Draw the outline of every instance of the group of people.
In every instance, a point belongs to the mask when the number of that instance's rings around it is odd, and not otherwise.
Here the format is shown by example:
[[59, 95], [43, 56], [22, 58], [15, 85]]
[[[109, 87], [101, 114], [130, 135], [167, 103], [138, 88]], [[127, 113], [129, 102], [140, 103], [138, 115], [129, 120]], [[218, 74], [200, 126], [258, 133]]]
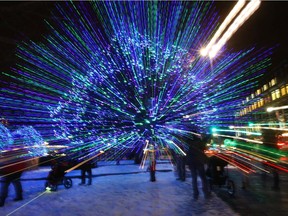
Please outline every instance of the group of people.
[[[177, 159], [177, 168], [179, 176], [179, 180], [185, 181], [186, 176], [186, 172], [185, 167], [187, 163], [191, 172], [192, 180], [193, 193], [194, 199], [198, 199], [199, 195], [198, 182], [197, 180], [199, 175], [202, 183], [202, 188], [205, 198], [210, 198], [210, 192], [207, 179], [206, 178], [205, 170], [206, 156], [204, 152], [205, 146], [207, 140], [202, 136], [194, 136], [194, 139], [187, 139], [184, 141], [188, 144], [189, 148], [185, 156], [181, 154]], [[22, 173], [25, 168], [25, 162], [20, 161], [6, 166], [0, 170], [2, 178], [1, 183], [0, 203], [0, 207], [4, 206], [5, 200], [8, 194], [8, 188], [11, 183], [13, 184], [15, 189], [16, 195], [14, 201], [18, 201], [23, 199], [22, 192], [22, 187], [20, 182], [20, 178]], [[81, 174], [81, 183], [78, 185], [86, 185], [86, 176], [88, 180], [87, 185], [92, 185], [92, 165], [91, 161], [87, 161], [80, 166]], [[156, 169], [156, 164], [155, 151], [154, 146], [148, 148], [150, 162], [149, 166], [150, 174], [150, 181], [156, 181], [155, 173]]]
[[[23, 192], [22, 185], [20, 179], [22, 174], [25, 170], [29, 169], [30, 163], [25, 158], [21, 158], [24, 152], [20, 152], [13, 150], [5, 150], [7, 151], [2, 151], [0, 159], [0, 173], [1, 181], [0, 179], [1, 184], [0, 197], [0, 207], [3, 207], [5, 205], [5, 201], [8, 195], [9, 187], [12, 184], [15, 190], [15, 195], [14, 201], [18, 201], [23, 200]], [[88, 161], [80, 166], [81, 174], [81, 183], [78, 185], [86, 185], [86, 177], [88, 180], [87, 185], [92, 185], [92, 174], [93, 162]], [[57, 166], [57, 162], [52, 159], [51, 166], [51, 171], [55, 177], [59, 176], [64, 175], [64, 170], [58, 169], [62, 166]], [[49, 179], [49, 174], [47, 178]], [[53, 182], [56, 184], [58, 182]]]
[[[209, 138], [206, 134], [198, 134], [193, 136], [193, 138], [182, 138], [184, 137], [179, 138], [183, 145], [183, 146], [180, 146], [182, 153], [176, 154], [175, 155], [178, 176], [177, 180], [186, 181], [186, 164], [188, 165], [191, 172], [192, 179], [193, 195], [195, 200], [197, 200], [199, 196], [198, 181], [198, 177], [200, 177], [202, 184], [202, 189], [204, 195], [207, 199], [211, 197], [211, 193], [207, 178], [206, 176], [205, 165], [208, 161], [208, 159], [204, 151], [206, 147], [206, 143], [208, 142]], [[150, 144], [148, 149], [147, 147], [146, 152], [148, 154], [149, 164], [148, 169], [150, 172], [150, 181], [155, 183], [156, 179], [155, 173], [156, 169], [156, 151], [154, 145]], [[190, 146], [187, 151], [182, 147], [186, 145]]]

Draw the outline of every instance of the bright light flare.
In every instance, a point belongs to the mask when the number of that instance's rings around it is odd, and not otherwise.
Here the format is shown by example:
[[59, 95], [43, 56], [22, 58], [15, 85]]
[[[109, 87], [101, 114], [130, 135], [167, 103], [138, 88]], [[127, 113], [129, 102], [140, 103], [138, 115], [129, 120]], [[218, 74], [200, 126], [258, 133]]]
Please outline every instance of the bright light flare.
[[219, 41], [214, 45], [212, 47], [210, 53], [209, 51], [209, 56], [210, 58], [214, 58], [217, 54], [218, 52], [232, 36], [242, 25], [259, 7], [261, 2], [260, 0], [252, 0], [241, 12], [234, 21], [228, 29], [223, 35]]
[[271, 112], [277, 110], [279, 110], [288, 109], [288, 105], [284, 105], [286, 106], [274, 107], [269, 107], [267, 108], [267, 112]]
[[201, 55], [203, 56], [207, 56], [209, 52], [212, 47], [216, 42], [219, 37], [220, 37], [223, 32], [238, 13], [241, 10], [245, 3], [245, 0], [239, 0], [237, 3], [228, 15], [220, 26], [211, 40], [206, 47], [201, 49], [200, 52]]
[[217, 40], [228, 25], [238, 13], [244, 5], [246, 1], [239, 0], [235, 6], [226, 18], [222, 24], [219, 28], [219, 29], [206, 47], [200, 50], [200, 54], [203, 56], [209, 55], [210, 60], [211, 59], [215, 57], [219, 51], [232, 36], [242, 25], [260, 6], [261, 1], [259, 0], [253, 0], [249, 2], [246, 6], [235, 19], [233, 22], [223, 34], [221, 38], [216, 43], [216, 39]]

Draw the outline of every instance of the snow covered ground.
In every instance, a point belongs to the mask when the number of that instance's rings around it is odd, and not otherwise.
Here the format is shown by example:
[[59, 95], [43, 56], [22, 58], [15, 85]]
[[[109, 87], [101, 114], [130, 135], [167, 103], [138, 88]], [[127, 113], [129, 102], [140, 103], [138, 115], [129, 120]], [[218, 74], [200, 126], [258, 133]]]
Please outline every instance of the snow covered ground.
[[186, 182], [177, 181], [173, 168], [169, 163], [157, 163], [156, 182], [149, 182], [149, 173], [145, 172], [146, 168], [142, 169], [131, 161], [121, 161], [119, 165], [115, 165], [115, 162], [98, 162], [99, 167], [93, 169], [93, 182], [91, 186], [79, 186], [80, 180], [80, 170], [74, 170], [65, 175], [73, 178], [73, 186], [69, 189], [65, 189], [64, 185], [59, 185], [57, 192], [49, 192], [44, 189], [45, 179], [51, 167], [40, 167], [35, 170], [25, 172], [22, 176], [22, 183], [24, 191], [24, 201], [13, 202], [14, 194], [14, 189], [12, 184], [9, 189], [9, 194], [4, 207], [0, 208], [0, 215], [31, 216], [118, 216], [181, 216], [198, 215], [202, 216], [211, 215], [238, 215], [224, 202], [215, 195], [209, 200], [205, 200], [202, 193], [197, 201], [193, 200], [192, 192], [191, 179], [189, 175]]

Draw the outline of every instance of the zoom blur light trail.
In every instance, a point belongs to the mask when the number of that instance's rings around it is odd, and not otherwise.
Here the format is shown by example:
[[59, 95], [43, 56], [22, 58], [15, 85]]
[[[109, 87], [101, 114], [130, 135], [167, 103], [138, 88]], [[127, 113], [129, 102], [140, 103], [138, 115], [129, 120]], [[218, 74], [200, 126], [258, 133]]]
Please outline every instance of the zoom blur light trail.
[[247, 174], [251, 172], [251, 168], [246, 166], [246, 165], [240, 163], [234, 160], [232, 160], [234, 159], [230, 157], [232, 156], [225, 155], [221, 153], [217, 154], [215, 156], [227, 162]]
[[241, 26], [259, 7], [261, 2], [260, 0], [251, 0], [247, 5], [240, 13], [235, 19], [234, 21], [223, 35], [216, 44], [212, 46], [210, 53], [209, 51], [209, 56], [210, 58], [214, 58], [218, 52], [232, 36]]
[[240, 130], [232, 130], [224, 129], [212, 128], [212, 132], [214, 133], [215, 132], [223, 132], [236, 133], [240, 133], [259, 136], [263, 135], [259, 132], [252, 132]]
[[240, 140], [242, 140], [253, 143], [263, 144], [263, 142], [261, 141], [250, 139], [245, 138], [236, 136], [224, 135], [219, 134], [215, 133], [214, 132], [213, 136], [223, 137], [235, 139]]
[[246, 1], [240, 0], [239, 0], [232, 10], [228, 15], [213, 37], [206, 47], [200, 50], [201, 55], [205, 56], [208, 54], [211, 59], [215, 57], [218, 52], [232, 36], [243, 24], [260, 6], [261, 1], [259, 0], [251, 0], [235, 19], [225, 32], [224, 32], [222, 36], [221, 37], [222, 32], [226, 29], [229, 24], [242, 8], [244, 5]]
[[[233, 154], [237, 156], [239, 159], [239, 157], [242, 158], [245, 163], [249, 165], [247, 166], [253, 167], [264, 172], [269, 173], [271, 173], [268, 170], [264, 169], [255, 163], [254, 161], [260, 161], [257, 157], [257, 160], [254, 156], [253, 158], [250, 154], [242, 154], [233, 150], [232, 153]], [[262, 162], [264, 161], [262, 160], [261, 160]]]
[[288, 109], [288, 107], [286, 104], [285, 106], [275, 107], [269, 107], [267, 108], [267, 112], [271, 112], [277, 110], [279, 110]]
[[112, 157], [120, 158], [129, 152], [135, 154], [141, 153], [147, 139], [159, 148], [176, 149], [175, 145], [182, 145], [176, 136], [190, 137], [193, 130], [203, 134], [212, 125], [225, 127], [233, 124], [235, 114], [241, 106], [242, 101], [258, 83], [258, 79], [264, 74], [271, 63], [270, 57], [273, 49], [257, 49], [253, 47], [234, 52], [228, 50], [211, 65], [210, 60], [199, 57], [199, 50], [203, 42], [208, 40], [218, 25], [218, 15], [212, 2], [204, 1], [91, 1], [69, 2], [58, 2], [56, 9], [52, 15], [52, 21], [47, 22], [48, 31], [41, 42], [25, 41], [18, 44], [17, 55], [17, 65], [9, 72], [4, 73], [12, 82], [4, 83], [0, 95], [0, 105], [6, 118], [13, 123], [34, 125], [46, 141], [66, 142], [74, 159], [82, 148], [88, 149], [91, 156], [106, 148], [105, 153]]
[[229, 24], [235, 17], [245, 4], [245, 0], [239, 0], [228, 15], [220, 26], [218, 30], [216, 32], [213, 37], [207, 45], [206, 47], [200, 50], [201, 55], [206, 56], [209, 52], [212, 47], [217, 41], [217, 40], [221, 35], [225, 29], [226, 29]]

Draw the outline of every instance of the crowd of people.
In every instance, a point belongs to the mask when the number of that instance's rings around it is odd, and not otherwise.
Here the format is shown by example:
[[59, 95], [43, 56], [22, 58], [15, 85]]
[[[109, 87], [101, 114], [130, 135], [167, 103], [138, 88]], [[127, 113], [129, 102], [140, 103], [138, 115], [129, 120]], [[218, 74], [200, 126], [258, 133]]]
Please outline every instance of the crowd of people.
[[[186, 181], [186, 166], [187, 164], [191, 173], [192, 181], [193, 196], [196, 201], [199, 196], [198, 176], [201, 180], [203, 193], [206, 199], [210, 198], [211, 194], [210, 188], [208, 182], [206, 175], [206, 171], [205, 167], [208, 161], [208, 159], [205, 153], [206, 144], [209, 138], [207, 135], [201, 134], [196, 134], [192, 137], [182, 137], [178, 139], [182, 142], [179, 153], [175, 154], [175, 158], [177, 174], [177, 180]], [[185, 146], [188, 147], [185, 151]]]
[[[176, 154], [175, 156], [178, 174], [178, 179], [182, 181], [186, 181], [186, 165], [188, 165], [191, 172], [192, 180], [192, 186], [194, 199], [198, 199], [199, 195], [199, 188], [197, 179], [200, 178], [202, 183], [202, 188], [205, 198], [209, 198], [211, 193], [210, 192], [205, 172], [205, 163], [207, 163], [207, 158], [204, 152], [205, 146], [207, 142], [206, 138], [202, 135], [196, 135], [191, 138], [182, 139], [184, 145], [180, 147], [182, 154]], [[15, 197], [14, 201], [18, 201], [23, 199], [21, 182], [20, 180], [22, 172], [25, 171], [27, 165], [24, 160], [19, 160], [9, 164], [4, 165], [5, 167], [2, 164], [1, 173], [1, 183], [0, 202], [0, 206], [3, 206], [6, 198], [8, 194], [8, 188], [11, 183], [14, 185], [16, 197]], [[81, 173], [80, 177], [81, 181], [79, 185], [92, 185], [92, 172], [93, 164], [90, 160], [84, 161], [79, 161], [79, 168]], [[154, 145], [150, 143], [150, 144], [146, 150], [147, 156], [149, 163], [148, 169], [150, 173], [150, 181], [155, 183], [156, 179], [156, 150]], [[10, 151], [4, 151], [1, 156], [2, 159], [1, 163], [9, 157], [14, 152]], [[51, 168], [51, 172], [59, 171], [59, 166], [52, 164]], [[190, 147], [186, 149], [183, 146]], [[65, 175], [62, 169], [62, 175]]]

